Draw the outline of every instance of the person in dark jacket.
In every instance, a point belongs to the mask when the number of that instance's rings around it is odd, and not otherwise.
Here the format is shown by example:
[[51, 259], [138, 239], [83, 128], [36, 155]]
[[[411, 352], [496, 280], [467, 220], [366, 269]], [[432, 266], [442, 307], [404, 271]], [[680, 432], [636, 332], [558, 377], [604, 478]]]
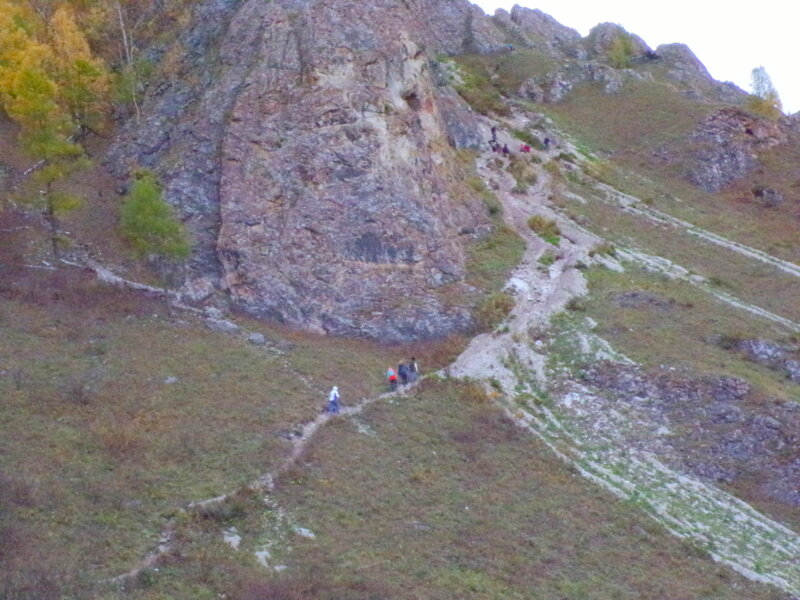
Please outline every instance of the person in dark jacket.
[[409, 374], [408, 366], [404, 363], [400, 363], [398, 367], [398, 374], [402, 382], [403, 386], [407, 386], [408, 382]]

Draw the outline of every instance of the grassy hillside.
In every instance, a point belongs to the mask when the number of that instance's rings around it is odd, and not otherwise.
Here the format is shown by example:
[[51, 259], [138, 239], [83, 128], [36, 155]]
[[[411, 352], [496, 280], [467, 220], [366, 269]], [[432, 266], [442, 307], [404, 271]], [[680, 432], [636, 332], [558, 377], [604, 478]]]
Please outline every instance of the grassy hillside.
[[[0, 395], [4, 399], [0, 411], [4, 434], [0, 442], [2, 564], [0, 582], [4, 597], [60, 598], [61, 591], [92, 588], [98, 581], [130, 569], [154, 546], [166, 517], [190, 502], [226, 492], [272, 469], [291, 448], [285, 436], [320, 411], [330, 385], [339, 384], [345, 405], [382, 389], [385, 366], [399, 362], [411, 349], [383, 347], [359, 342], [313, 338], [240, 319], [252, 331], [260, 331], [276, 343], [261, 348], [248, 343], [243, 336], [213, 333], [191, 314], [168, 314], [164, 303], [110, 288], [77, 270], [46, 271], [15, 266], [17, 258], [5, 256], [0, 283]], [[449, 352], [441, 346], [415, 350], [422, 364], [434, 364], [436, 352]]]
[[[618, 502], [592, 486], [509, 420], [471, 385], [427, 383], [417, 395], [374, 405], [355, 420], [340, 419], [320, 432], [297, 466], [277, 480], [276, 493], [267, 504], [242, 496], [217, 512], [186, 527], [180, 554], [143, 580], [124, 597], [147, 599], [174, 597], [212, 598], [221, 592], [239, 598], [486, 598], [631, 598], [654, 597], [689, 598], [781, 598], [779, 594], [741, 579], [653, 525], [632, 506]], [[288, 569], [271, 573], [258, 565], [254, 553], [266, 545], [270, 564]], [[233, 527], [243, 540], [237, 551], [230, 550], [221, 535]]]

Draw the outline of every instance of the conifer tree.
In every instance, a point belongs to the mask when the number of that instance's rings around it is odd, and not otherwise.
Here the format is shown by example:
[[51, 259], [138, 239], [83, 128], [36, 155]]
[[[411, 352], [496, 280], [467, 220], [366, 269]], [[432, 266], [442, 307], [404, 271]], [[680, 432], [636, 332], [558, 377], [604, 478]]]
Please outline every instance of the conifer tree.
[[190, 252], [190, 246], [185, 228], [175, 217], [169, 204], [163, 200], [161, 187], [152, 171], [142, 170], [136, 174], [136, 178], [123, 205], [121, 213], [121, 225], [123, 233], [140, 256], [155, 256], [168, 260], [175, 260], [186, 258]]
[[54, 52], [56, 76], [60, 84], [60, 92], [63, 103], [75, 124], [84, 130], [98, 128], [102, 122], [107, 111], [107, 99], [110, 87], [108, 72], [102, 62], [93, 56], [86, 39], [76, 23], [74, 14], [67, 6], [60, 6], [54, 13], [50, 23], [50, 35]]

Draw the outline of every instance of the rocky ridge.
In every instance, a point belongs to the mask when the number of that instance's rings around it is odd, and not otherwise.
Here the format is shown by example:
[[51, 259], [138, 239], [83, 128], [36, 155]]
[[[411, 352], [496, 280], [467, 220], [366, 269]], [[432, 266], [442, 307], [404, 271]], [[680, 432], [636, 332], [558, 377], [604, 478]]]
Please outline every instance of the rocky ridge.
[[[471, 328], [470, 299], [473, 291], [466, 283], [466, 247], [494, 227], [481, 200], [464, 181], [463, 161], [456, 152], [486, 144], [472, 111], [454, 90], [452, 78], [436, 55], [503, 54], [512, 46], [540, 51], [558, 63], [548, 74], [527, 79], [519, 89], [521, 97], [538, 102], [559, 102], [581, 83], [600, 82], [607, 94], [619, 94], [628, 82], [652, 79], [648, 68], [615, 69], [608, 64], [609, 48], [621, 35], [630, 40], [633, 61], [659, 63], [678, 84], [700, 97], [721, 89], [687, 48], [674, 45], [653, 50], [615, 24], [600, 24], [585, 38], [540, 11], [519, 7], [488, 16], [465, 0], [413, 0], [364, 3], [353, 0], [283, 0], [278, 2], [205, 0], [194, 7], [192, 23], [172, 45], [150, 47], [147, 57], [160, 64], [160, 84], [149, 89], [142, 104], [142, 119], [125, 126], [108, 153], [107, 166], [122, 180], [140, 165], [158, 170], [167, 196], [194, 234], [195, 244], [182, 293], [196, 303], [225, 297], [250, 313], [319, 332], [399, 340], [441, 336]], [[705, 157], [698, 137], [698, 165], [731, 163], [710, 185], [718, 185], [752, 165], [747, 152]], [[698, 170], [697, 179], [713, 180]]]

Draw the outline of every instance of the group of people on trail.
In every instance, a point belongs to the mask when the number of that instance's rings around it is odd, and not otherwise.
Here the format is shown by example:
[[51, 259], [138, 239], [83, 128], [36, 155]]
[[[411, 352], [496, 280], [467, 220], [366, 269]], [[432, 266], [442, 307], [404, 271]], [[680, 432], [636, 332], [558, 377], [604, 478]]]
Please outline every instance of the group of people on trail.
[[[387, 368], [386, 376], [389, 386], [390, 391], [396, 391], [398, 384], [398, 376], [404, 387], [418, 380], [420, 371], [419, 366], [415, 357], [412, 357], [408, 363], [401, 362], [396, 371], [391, 367]], [[329, 392], [327, 405], [325, 411], [331, 414], [339, 414], [341, 409], [339, 392], [337, 386], [333, 386]]]
[[501, 146], [500, 145], [497, 139], [497, 127], [493, 125], [491, 128], [491, 132], [492, 136], [489, 144], [493, 152], [501, 153], [506, 156], [511, 153], [506, 143]]
[[386, 376], [390, 391], [396, 391], [398, 383], [398, 375], [403, 386], [407, 386], [409, 382], [413, 382], [417, 380], [419, 375], [419, 367], [415, 357], [412, 356], [408, 364], [401, 362], [398, 367], [397, 372], [391, 367], [387, 368]]
[[[497, 126], [493, 125], [491, 128], [491, 138], [488, 142], [492, 152], [500, 153], [505, 156], [508, 156], [511, 152], [506, 143], [501, 146], [497, 138]], [[532, 149], [531, 145], [522, 142], [519, 147], [519, 153], [531, 153]], [[549, 137], [545, 137], [543, 141], [544, 150], [546, 151], [550, 150], [552, 141]]]

